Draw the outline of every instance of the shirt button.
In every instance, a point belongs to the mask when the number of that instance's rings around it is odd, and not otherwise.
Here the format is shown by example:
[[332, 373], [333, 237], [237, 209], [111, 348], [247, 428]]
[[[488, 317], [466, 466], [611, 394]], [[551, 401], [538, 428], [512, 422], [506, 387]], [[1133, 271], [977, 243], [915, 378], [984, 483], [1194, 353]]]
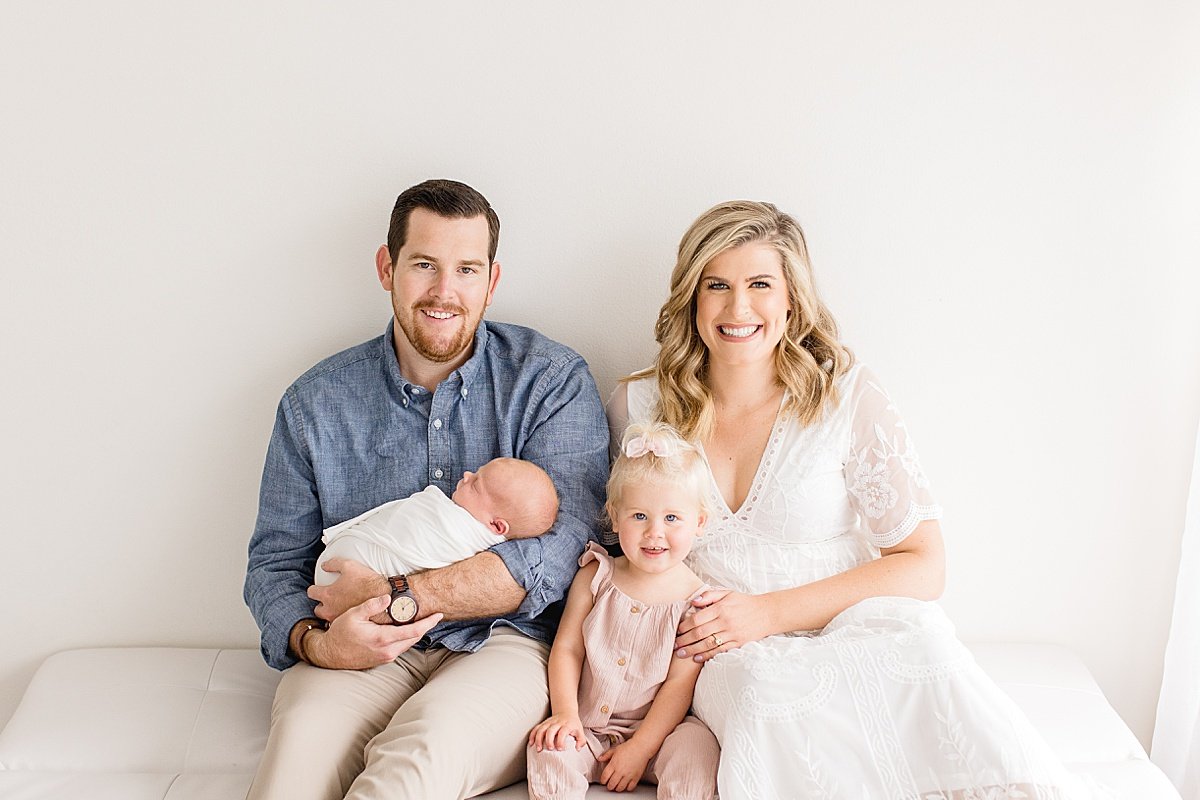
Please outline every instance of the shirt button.
[[402, 400], [402, 404], [405, 408], [406, 407], [408, 406], [409, 402], [407, 398], [403, 398]]
[[443, 424], [441, 419], [434, 419], [433, 425], [435, 429], [441, 429]]
[[468, 391], [466, 387], [462, 387], [460, 391], [461, 397], [465, 399], [468, 395]]
[[607, 705], [602, 705], [600, 710], [602, 714], [603, 713], [607, 714], [609, 711], [609, 706]]
[[620, 666], [624, 666], [626, 663], [626, 659], [622, 657], [617, 660], [617, 664]]
[[435, 478], [439, 478], [439, 479], [443, 477], [443, 470], [439, 468], [434, 470], [433, 474]]

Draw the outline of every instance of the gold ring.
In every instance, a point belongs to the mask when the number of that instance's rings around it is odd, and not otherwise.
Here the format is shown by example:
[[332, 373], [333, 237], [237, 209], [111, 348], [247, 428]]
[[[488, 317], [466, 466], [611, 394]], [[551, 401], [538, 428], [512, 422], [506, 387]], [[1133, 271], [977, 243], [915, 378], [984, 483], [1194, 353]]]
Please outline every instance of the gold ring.
[[719, 647], [724, 643], [715, 633], [711, 635], [711, 637], [717, 647]]

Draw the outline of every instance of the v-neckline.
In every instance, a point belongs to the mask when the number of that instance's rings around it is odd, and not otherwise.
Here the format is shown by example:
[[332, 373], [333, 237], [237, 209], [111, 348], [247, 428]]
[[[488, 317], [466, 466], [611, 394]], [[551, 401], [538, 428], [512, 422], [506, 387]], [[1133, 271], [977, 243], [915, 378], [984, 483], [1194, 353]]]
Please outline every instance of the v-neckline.
[[722, 509], [731, 516], [740, 516], [747, 511], [747, 504], [754, 495], [755, 489], [765, 477], [763, 473], [766, 468], [767, 458], [782, 420], [782, 411], [789, 393], [785, 390], [780, 399], [767, 441], [759, 458], [758, 464], [748, 491], [736, 510], [731, 509], [728, 500], [721, 491], [712, 469], [708, 454], [701, 443], [696, 444], [708, 470], [710, 478], [710, 484], [721, 505]]

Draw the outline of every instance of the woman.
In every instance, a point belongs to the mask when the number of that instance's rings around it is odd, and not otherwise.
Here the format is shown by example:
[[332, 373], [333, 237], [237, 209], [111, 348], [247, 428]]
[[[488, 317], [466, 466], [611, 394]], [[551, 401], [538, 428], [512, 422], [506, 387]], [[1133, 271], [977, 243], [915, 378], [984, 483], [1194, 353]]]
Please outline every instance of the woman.
[[707, 661], [696, 690], [693, 710], [716, 733], [722, 748], [718, 790], [722, 799], [791, 797], [844, 798], [1072, 798], [1089, 796], [1061, 766], [1015, 705], [979, 669], [934, 601], [943, 591], [944, 559], [939, 513], [902, 420], [876, 380], [839, 341], [835, 321], [816, 294], [802, 231], [793, 219], [769, 204], [739, 201], [718, 205], [701, 216], [684, 236], [655, 334], [661, 348], [654, 366], [625, 380], [609, 402], [610, 421], [617, 437], [627, 423], [661, 419], [701, 444], [711, 473], [714, 513], [687, 562], [708, 583], [726, 588], [707, 592], [696, 602], [700, 609], [680, 626], [677, 656]]

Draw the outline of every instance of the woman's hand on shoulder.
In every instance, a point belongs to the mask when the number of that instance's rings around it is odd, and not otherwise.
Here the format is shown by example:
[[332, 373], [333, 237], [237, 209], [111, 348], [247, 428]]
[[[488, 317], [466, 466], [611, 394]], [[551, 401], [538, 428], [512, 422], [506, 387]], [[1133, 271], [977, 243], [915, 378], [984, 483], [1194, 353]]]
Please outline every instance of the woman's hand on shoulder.
[[766, 637], [775, 632], [771, 626], [771, 607], [767, 596], [745, 594], [726, 589], [710, 589], [693, 599], [693, 612], [681, 619], [675, 643], [677, 657], [684, 658], [690, 657], [699, 662], [705, 661], [718, 654]]

